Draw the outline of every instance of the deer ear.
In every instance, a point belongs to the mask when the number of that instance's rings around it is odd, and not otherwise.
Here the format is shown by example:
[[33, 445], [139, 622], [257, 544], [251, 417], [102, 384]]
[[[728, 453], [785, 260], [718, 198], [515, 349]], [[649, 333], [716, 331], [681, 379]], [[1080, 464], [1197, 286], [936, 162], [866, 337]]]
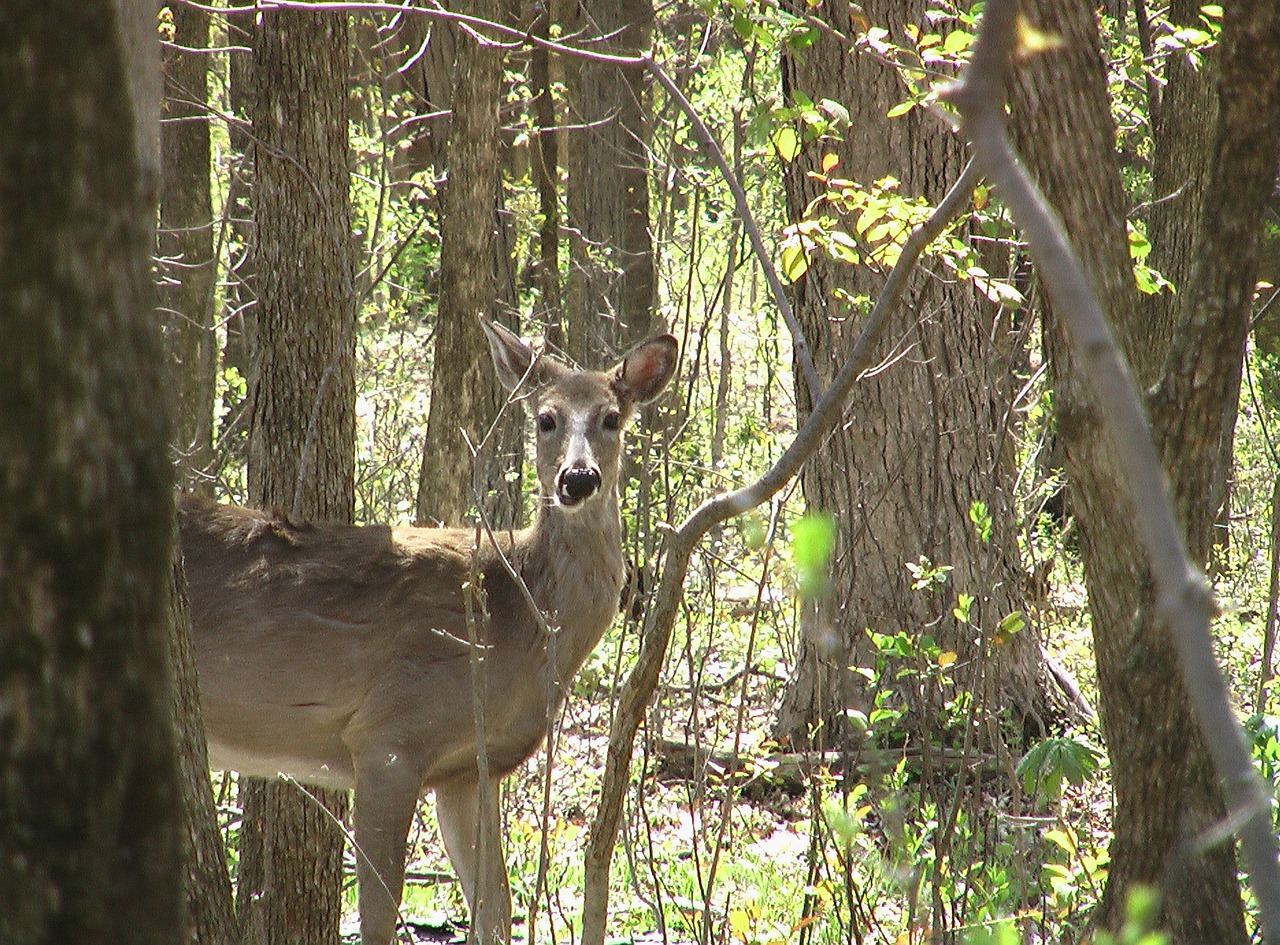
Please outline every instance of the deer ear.
[[674, 374], [678, 361], [678, 343], [674, 337], [668, 334], [655, 337], [639, 345], [628, 353], [616, 368], [613, 383], [614, 388], [622, 398], [635, 403], [647, 403], [658, 395]]
[[537, 384], [541, 373], [537, 363], [538, 355], [536, 351], [514, 334], [500, 325], [493, 323], [485, 315], [479, 315], [479, 320], [485, 333], [496, 372], [501, 383], [506, 390], [514, 392], [526, 377]]

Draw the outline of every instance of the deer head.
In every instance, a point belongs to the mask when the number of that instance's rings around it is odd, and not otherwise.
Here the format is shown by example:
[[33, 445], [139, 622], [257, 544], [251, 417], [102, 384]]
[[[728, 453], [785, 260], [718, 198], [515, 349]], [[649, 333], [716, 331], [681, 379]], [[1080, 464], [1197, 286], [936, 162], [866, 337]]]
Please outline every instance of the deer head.
[[524, 397], [537, 424], [537, 470], [543, 502], [573, 515], [601, 495], [616, 496], [622, 451], [622, 430], [637, 406], [656, 398], [673, 374], [677, 363], [678, 344], [672, 335], [660, 335], [635, 347], [611, 370], [596, 372], [577, 372], [531, 347], [505, 329], [481, 318], [500, 381], [507, 390]]

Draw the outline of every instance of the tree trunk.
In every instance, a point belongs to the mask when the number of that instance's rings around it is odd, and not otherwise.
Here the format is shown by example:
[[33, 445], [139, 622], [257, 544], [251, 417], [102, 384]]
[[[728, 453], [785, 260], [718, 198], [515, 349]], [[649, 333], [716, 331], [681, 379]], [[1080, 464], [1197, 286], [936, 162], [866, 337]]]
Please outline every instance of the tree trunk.
[[[506, 249], [498, 231], [500, 176], [499, 105], [503, 68], [503, 50], [466, 39], [459, 46], [447, 153], [448, 173], [441, 226], [441, 295], [436, 331], [431, 398], [415, 517], [419, 523], [462, 524], [474, 505], [471, 445], [479, 445], [507, 397], [493, 373], [478, 314], [510, 325], [515, 299], [507, 297], [498, 269]], [[520, 523], [523, 485], [519, 473], [523, 456], [521, 411], [513, 408], [499, 425], [485, 461], [486, 511], [493, 523], [506, 527]], [[500, 18], [499, 5], [493, 0], [473, 0], [468, 13], [490, 19]]]
[[[846, 709], [868, 710], [873, 695], [855, 668], [877, 666], [877, 651], [865, 631], [932, 636], [942, 650], [957, 653], [955, 678], [975, 692], [987, 717], [1004, 712], [1033, 735], [1044, 730], [1065, 708], [1044, 664], [1034, 623], [1011, 635], [996, 635], [1002, 620], [1024, 609], [1012, 489], [1015, 473], [1008, 425], [1014, 384], [1009, 362], [1011, 339], [1007, 315], [982, 298], [971, 283], [945, 282], [932, 273], [918, 272], [886, 336], [897, 340], [899, 360], [856, 386], [850, 410], [854, 421], [839, 428], [801, 475], [807, 506], [836, 515], [838, 531], [829, 596], [806, 612], [799, 661], [775, 723], [776, 735], [797, 744], [808, 744], [811, 729], [821, 722], [826, 744], [837, 744], [849, 731]], [[840, 157], [839, 173], [868, 182], [890, 175], [900, 180], [899, 193], [937, 202], [966, 164], [962, 144], [920, 109], [890, 120], [885, 113], [905, 95], [895, 71], [870, 55], [852, 54], [826, 31], [810, 50], [783, 58], [784, 95], [805, 92], [812, 100], [831, 99], [849, 106], [850, 126], [839, 129], [844, 139], [809, 142], [784, 171], [788, 213], [797, 222], [826, 186], [814, 177], [825, 153]], [[795, 288], [795, 308], [824, 384], [832, 378], [859, 328], [856, 310], [840, 298], [877, 294], [884, 276], [879, 272], [815, 257]], [[927, 685], [903, 685], [898, 699], [917, 731], [937, 733], [940, 694]], [[862, 6], [873, 24], [923, 23], [926, 4], [881, 1]], [[915, 589], [909, 566], [924, 561], [953, 569], [935, 591]], [[848, 16], [847, 3], [830, 0], [808, 10], [842, 31]], [[985, 503], [991, 518], [991, 536], [983, 541], [969, 515], [974, 502]], [[968, 624], [953, 617], [959, 593], [975, 597]], [[796, 383], [802, 412], [812, 403], [806, 385]]]
[[177, 408], [175, 436], [180, 484], [186, 491], [211, 492], [214, 382], [217, 356], [216, 339], [213, 333], [216, 276], [213, 253], [207, 54], [185, 50], [206, 50], [209, 38], [208, 12], [182, 2], [169, 5], [173, 26], [172, 45], [164, 50], [165, 95], [160, 137], [163, 175], [158, 244], [160, 264], [160, 313], [165, 332]]
[[[1218, 59], [1215, 49], [1198, 70], [1191, 65], [1185, 52], [1175, 51], [1165, 55], [1161, 104], [1153, 131], [1152, 204], [1147, 213], [1147, 234], [1153, 248], [1146, 262], [1174, 283], [1177, 293], [1167, 291], [1146, 297], [1151, 332], [1162, 341], [1157, 350], [1163, 352], [1174, 329], [1175, 312], [1182, 293], [1188, 290], [1186, 279], [1192, 267], [1196, 230], [1186, 222], [1199, 219], [1213, 151], [1213, 135], [1218, 116]], [[1190, 26], [1198, 21], [1201, 5], [1195, 0], [1174, 0], [1167, 13], [1171, 23]]]
[[[1164, 57], [1161, 102], [1153, 133], [1152, 178], [1152, 204], [1147, 212], [1147, 234], [1153, 248], [1145, 262], [1171, 282], [1175, 289], [1141, 297], [1153, 335], [1163, 340], [1151, 348], [1160, 352], [1167, 350], [1167, 339], [1172, 336], [1183, 295], [1193, 289], [1189, 281], [1195, 260], [1197, 229], [1186, 221], [1200, 220], [1214, 152], [1214, 134], [1218, 120], [1219, 63], [1218, 47], [1209, 49], [1197, 68], [1185, 52], [1173, 51]], [[1218, 517], [1211, 543], [1215, 565], [1229, 541], [1230, 491], [1235, 412], [1223, 430], [1216, 463], [1226, 463], [1224, 486], [1215, 513]], [[1188, 25], [1199, 22], [1201, 5], [1193, 0], [1178, 0], [1170, 5], [1167, 16], [1171, 24]]]
[[[1204, 563], [1228, 470], [1221, 444], [1234, 417], [1255, 267], [1259, 216], [1273, 182], [1280, 121], [1280, 61], [1276, 50], [1280, 13], [1267, 1], [1229, 5], [1222, 42], [1223, 87], [1215, 143], [1198, 219], [1181, 219], [1181, 227], [1195, 232], [1194, 263], [1167, 328], [1149, 318], [1136, 296], [1126, 243], [1122, 186], [1112, 149], [1114, 136], [1092, 7], [1086, 3], [1037, 2], [1030, 9], [1039, 27], [1063, 38], [1062, 48], [1027, 59], [1019, 70], [1015, 100], [1015, 126], [1025, 158], [1063, 219], [1113, 321], [1143, 390], [1160, 383], [1151, 405], [1153, 424], [1193, 557]], [[1110, 872], [1099, 921], [1114, 928], [1122, 924], [1127, 894], [1137, 884], [1156, 886], [1163, 894], [1163, 921], [1175, 943], [1246, 942], [1232, 843], [1216, 843], [1202, 850], [1200, 837], [1225, 819], [1222, 795], [1189, 703], [1170, 639], [1153, 611], [1151, 574], [1135, 533], [1128, 492], [1110, 446], [1055, 327], [1053, 339], [1055, 399], [1081, 531], [1098, 667], [1101, 720], [1109, 749], [1116, 798]], [[1176, 100], [1172, 95], [1162, 109], [1166, 121]]]
[[[251, 504], [279, 508], [308, 519], [351, 522], [354, 511], [354, 406], [355, 306], [349, 196], [346, 93], [349, 29], [345, 14], [276, 11], [261, 13], [255, 38], [254, 126], [256, 185], [253, 197], [256, 234], [254, 268], [258, 281], [255, 351], [257, 356], [249, 449], [249, 487]], [[246, 941], [337, 943], [341, 904], [343, 832], [323, 808], [294, 785], [243, 780], [241, 788], [245, 816], [238, 901]], [[308, 790], [340, 819], [346, 811], [344, 792]]]
[[0, 304], [0, 654], [0, 889], [0, 941], [174, 943], [182, 932], [179, 788], [169, 710], [166, 611], [173, 515], [168, 413], [155, 407], [164, 401], [162, 344], [154, 317], [155, 291], [150, 272], [159, 166], [155, 132], [160, 110], [154, 9], [108, 0], [52, 0], [0, 7]]
[[[383, 102], [379, 130], [385, 136], [390, 181], [403, 182], [426, 169], [443, 165], [445, 161], [451, 99], [455, 80], [455, 52], [458, 30], [447, 21], [390, 12], [385, 14], [371, 13], [361, 21], [360, 33], [357, 37], [361, 55], [371, 63]], [[404, 120], [406, 111], [420, 119], [411, 123]]]
[[[607, 64], [578, 60], [566, 64], [570, 108], [567, 158], [570, 267], [565, 305], [567, 351], [585, 364], [609, 363], [621, 350], [651, 335], [656, 286], [652, 241], [649, 227], [648, 146], [651, 139], [647, 76], [643, 69], [624, 69]], [[628, 56], [648, 51], [654, 18], [652, 0], [585, 0], [576, 6], [577, 17], [567, 31], [594, 51]]]
[[188, 596], [180, 549], [175, 534], [169, 606], [169, 651], [173, 672], [171, 705], [174, 729], [178, 740], [182, 810], [185, 829], [183, 853], [187, 909], [184, 941], [196, 945], [233, 945], [238, 937], [224, 842], [216, 817], [194, 657]]

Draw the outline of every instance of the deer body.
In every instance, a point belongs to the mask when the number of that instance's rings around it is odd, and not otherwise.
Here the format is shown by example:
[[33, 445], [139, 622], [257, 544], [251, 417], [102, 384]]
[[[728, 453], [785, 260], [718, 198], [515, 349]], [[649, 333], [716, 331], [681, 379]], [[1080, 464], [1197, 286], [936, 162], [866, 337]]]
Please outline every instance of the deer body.
[[[527, 391], [537, 422], [540, 506], [534, 526], [476, 542], [477, 530], [294, 523], [275, 515], [184, 497], [179, 516], [211, 766], [271, 777], [283, 772], [307, 783], [353, 789], [362, 938], [365, 945], [384, 945], [393, 938], [401, 890], [408, 830], [422, 789], [434, 787], [442, 835], [472, 912], [472, 941], [507, 941], [510, 933], [510, 900], [498, 829], [496, 790], [485, 795], [478, 781], [476, 708], [472, 696], [472, 660], [479, 659], [486, 691], [484, 744], [489, 776], [497, 782], [537, 751], [573, 677], [611, 623], [625, 576], [617, 495], [622, 425], [635, 404], [655, 397], [675, 369], [675, 342], [668, 335], [636, 348], [611, 373], [574, 371], [539, 356], [508, 332], [484, 323], [496, 367], [507, 389]], [[471, 628], [464, 588], [479, 574], [487, 622], [474, 602]], [[508, 563], [535, 601], [542, 619], [532, 611]], [[481, 821], [496, 842], [478, 842]]]

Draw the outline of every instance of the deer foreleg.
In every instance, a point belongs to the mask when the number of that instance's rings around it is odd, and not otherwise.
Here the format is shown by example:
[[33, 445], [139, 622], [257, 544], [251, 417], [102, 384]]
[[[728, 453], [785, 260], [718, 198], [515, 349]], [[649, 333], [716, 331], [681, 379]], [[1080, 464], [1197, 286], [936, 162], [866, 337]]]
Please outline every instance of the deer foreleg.
[[360, 922], [362, 945], [390, 945], [395, 935], [404, 878], [407, 837], [422, 786], [421, 773], [392, 752], [382, 752], [357, 762], [354, 814]]
[[[436, 788], [437, 815], [445, 845], [466, 897], [471, 919], [469, 942], [475, 945], [507, 945], [511, 934], [511, 899], [502, 841], [499, 796], [500, 781], [495, 779], [482, 802], [480, 786], [476, 781], [453, 782]], [[480, 836], [482, 828], [485, 836], [482, 845]]]

